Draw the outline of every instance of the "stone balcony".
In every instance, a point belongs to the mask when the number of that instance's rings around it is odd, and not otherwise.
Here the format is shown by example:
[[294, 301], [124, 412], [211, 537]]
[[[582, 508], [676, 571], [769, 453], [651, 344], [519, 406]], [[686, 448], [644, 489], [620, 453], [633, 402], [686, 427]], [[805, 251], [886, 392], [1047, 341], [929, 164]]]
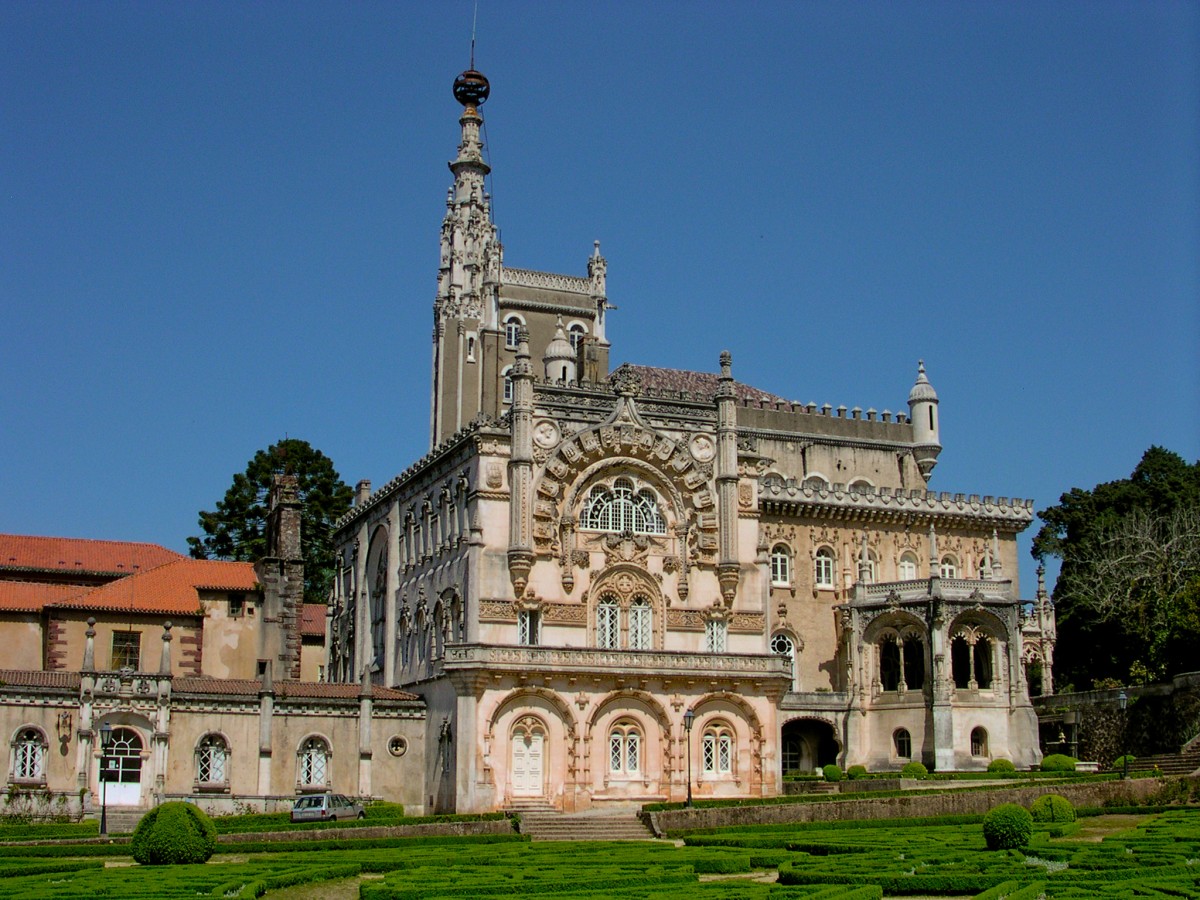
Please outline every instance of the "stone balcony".
[[938, 597], [947, 600], [971, 600], [986, 603], [1012, 603], [1014, 598], [1013, 583], [1010, 579], [968, 579], [940, 577], [856, 585], [852, 595], [852, 605], [884, 603], [891, 599], [902, 603], [927, 600], [935, 589]]
[[849, 708], [851, 701], [851, 695], [844, 691], [790, 691], [785, 694], [780, 703], [780, 709], [786, 711], [824, 711], [829, 712], [844, 711]]
[[614, 650], [586, 648], [459, 644], [446, 646], [443, 666], [448, 673], [480, 669], [501, 673], [546, 675], [605, 674], [628, 677], [687, 678], [698, 680], [791, 680], [790, 660], [774, 654], [720, 654], [677, 652], [654, 650]]

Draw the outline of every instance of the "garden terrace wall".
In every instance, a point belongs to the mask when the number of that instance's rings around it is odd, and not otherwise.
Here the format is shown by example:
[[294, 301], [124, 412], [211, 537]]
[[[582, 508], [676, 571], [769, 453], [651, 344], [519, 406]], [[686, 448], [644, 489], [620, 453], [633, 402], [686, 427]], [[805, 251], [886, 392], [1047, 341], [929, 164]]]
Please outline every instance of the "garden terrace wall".
[[480, 821], [448, 822], [406, 825], [372, 826], [348, 828], [331, 828], [227, 834], [218, 835], [218, 843], [322, 841], [425, 836], [467, 836], [514, 833], [511, 820], [504, 818]]
[[983, 814], [999, 803], [1012, 802], [1027, 806], [1044, 793], [1055, 793], [1067, 798], [1076, 806], [1101, 806], [1107, 802], [1134, 804], [1144, 800], [1155, 793], [1161, 786], [1157, 779], [1147, 778], [1125, 781], [1102, 781], [1068, 784], [1037, 785], [976, 791], [957, 790], [940, 793], [915, 792], [906, 796], [831, 801], [669, 810], [647, 813], [651, 826], [656, 834], [695, 829], [745, 825], [817, 822], [857, 819], [880, 819], [972, 814]]

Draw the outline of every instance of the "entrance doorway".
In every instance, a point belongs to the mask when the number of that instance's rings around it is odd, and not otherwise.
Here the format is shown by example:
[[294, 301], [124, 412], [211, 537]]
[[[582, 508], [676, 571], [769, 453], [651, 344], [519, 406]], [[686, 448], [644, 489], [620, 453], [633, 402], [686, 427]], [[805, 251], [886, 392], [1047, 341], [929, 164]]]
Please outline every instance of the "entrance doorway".
[[108, 763], [107, 772], [106, 803], [113, 806], [138, 806], [141, 802], [141, 780], [143, 743], [137, 731], [126, 727], [114, 727], [112, 733], [111, 742], [105, 754]]
[[523, 724], [517, 726], [512, 733], [511, 750], [511, 783], [513, 795], [521, 797], [538, 797], [543, 795], [544, 755], [544, 730], [538, 725]]
[[781, 730], [781, 766], [783, 774], [810, 774], [827, 764], [836, 764], [840, 749], [832, 724], [818, 720], [800, 719], [786, 723]]

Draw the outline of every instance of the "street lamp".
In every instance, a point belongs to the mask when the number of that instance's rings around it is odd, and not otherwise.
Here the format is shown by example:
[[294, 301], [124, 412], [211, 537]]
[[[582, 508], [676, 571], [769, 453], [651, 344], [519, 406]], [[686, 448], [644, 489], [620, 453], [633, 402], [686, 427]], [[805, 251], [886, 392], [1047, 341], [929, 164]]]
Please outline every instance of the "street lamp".
[[694, 709], [688, 708], [684, 714], [683, 719], [684, 726], [687, 737], [687, 793], [686, 808], [693, 808], [691, 761], [691, 747], [690, 736], [695, 717]]
[[1122, 751], [1123, 769], [1122, 780], [1128, 779], [1128, 766], [1127, 727], [1127, 717], [1126, 712], [1128, 697], [1123, 687], [1118, 694], [1118, 702], [1122, 715]]
[[108, 767], [109, 763], [108, 752], [112, 737], [112, 725], [106, 721], [100, 728], [101, 746], [101, 753], [99, 771], [99, 778], [102, 795], [102, 808], [100, 824], [100, 836], [107, 837], [106, 796], [106, 788], [108, 780]]

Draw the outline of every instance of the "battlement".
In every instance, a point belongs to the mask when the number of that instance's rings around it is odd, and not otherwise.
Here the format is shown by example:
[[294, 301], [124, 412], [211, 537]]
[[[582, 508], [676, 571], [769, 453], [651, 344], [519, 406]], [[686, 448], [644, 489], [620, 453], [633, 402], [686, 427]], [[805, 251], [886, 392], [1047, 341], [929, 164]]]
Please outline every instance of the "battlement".
[[524, 287], [590, 295], [592, 291], [592, 281], [587, 278], [504, 266], [501, 271], [501, 284]]

